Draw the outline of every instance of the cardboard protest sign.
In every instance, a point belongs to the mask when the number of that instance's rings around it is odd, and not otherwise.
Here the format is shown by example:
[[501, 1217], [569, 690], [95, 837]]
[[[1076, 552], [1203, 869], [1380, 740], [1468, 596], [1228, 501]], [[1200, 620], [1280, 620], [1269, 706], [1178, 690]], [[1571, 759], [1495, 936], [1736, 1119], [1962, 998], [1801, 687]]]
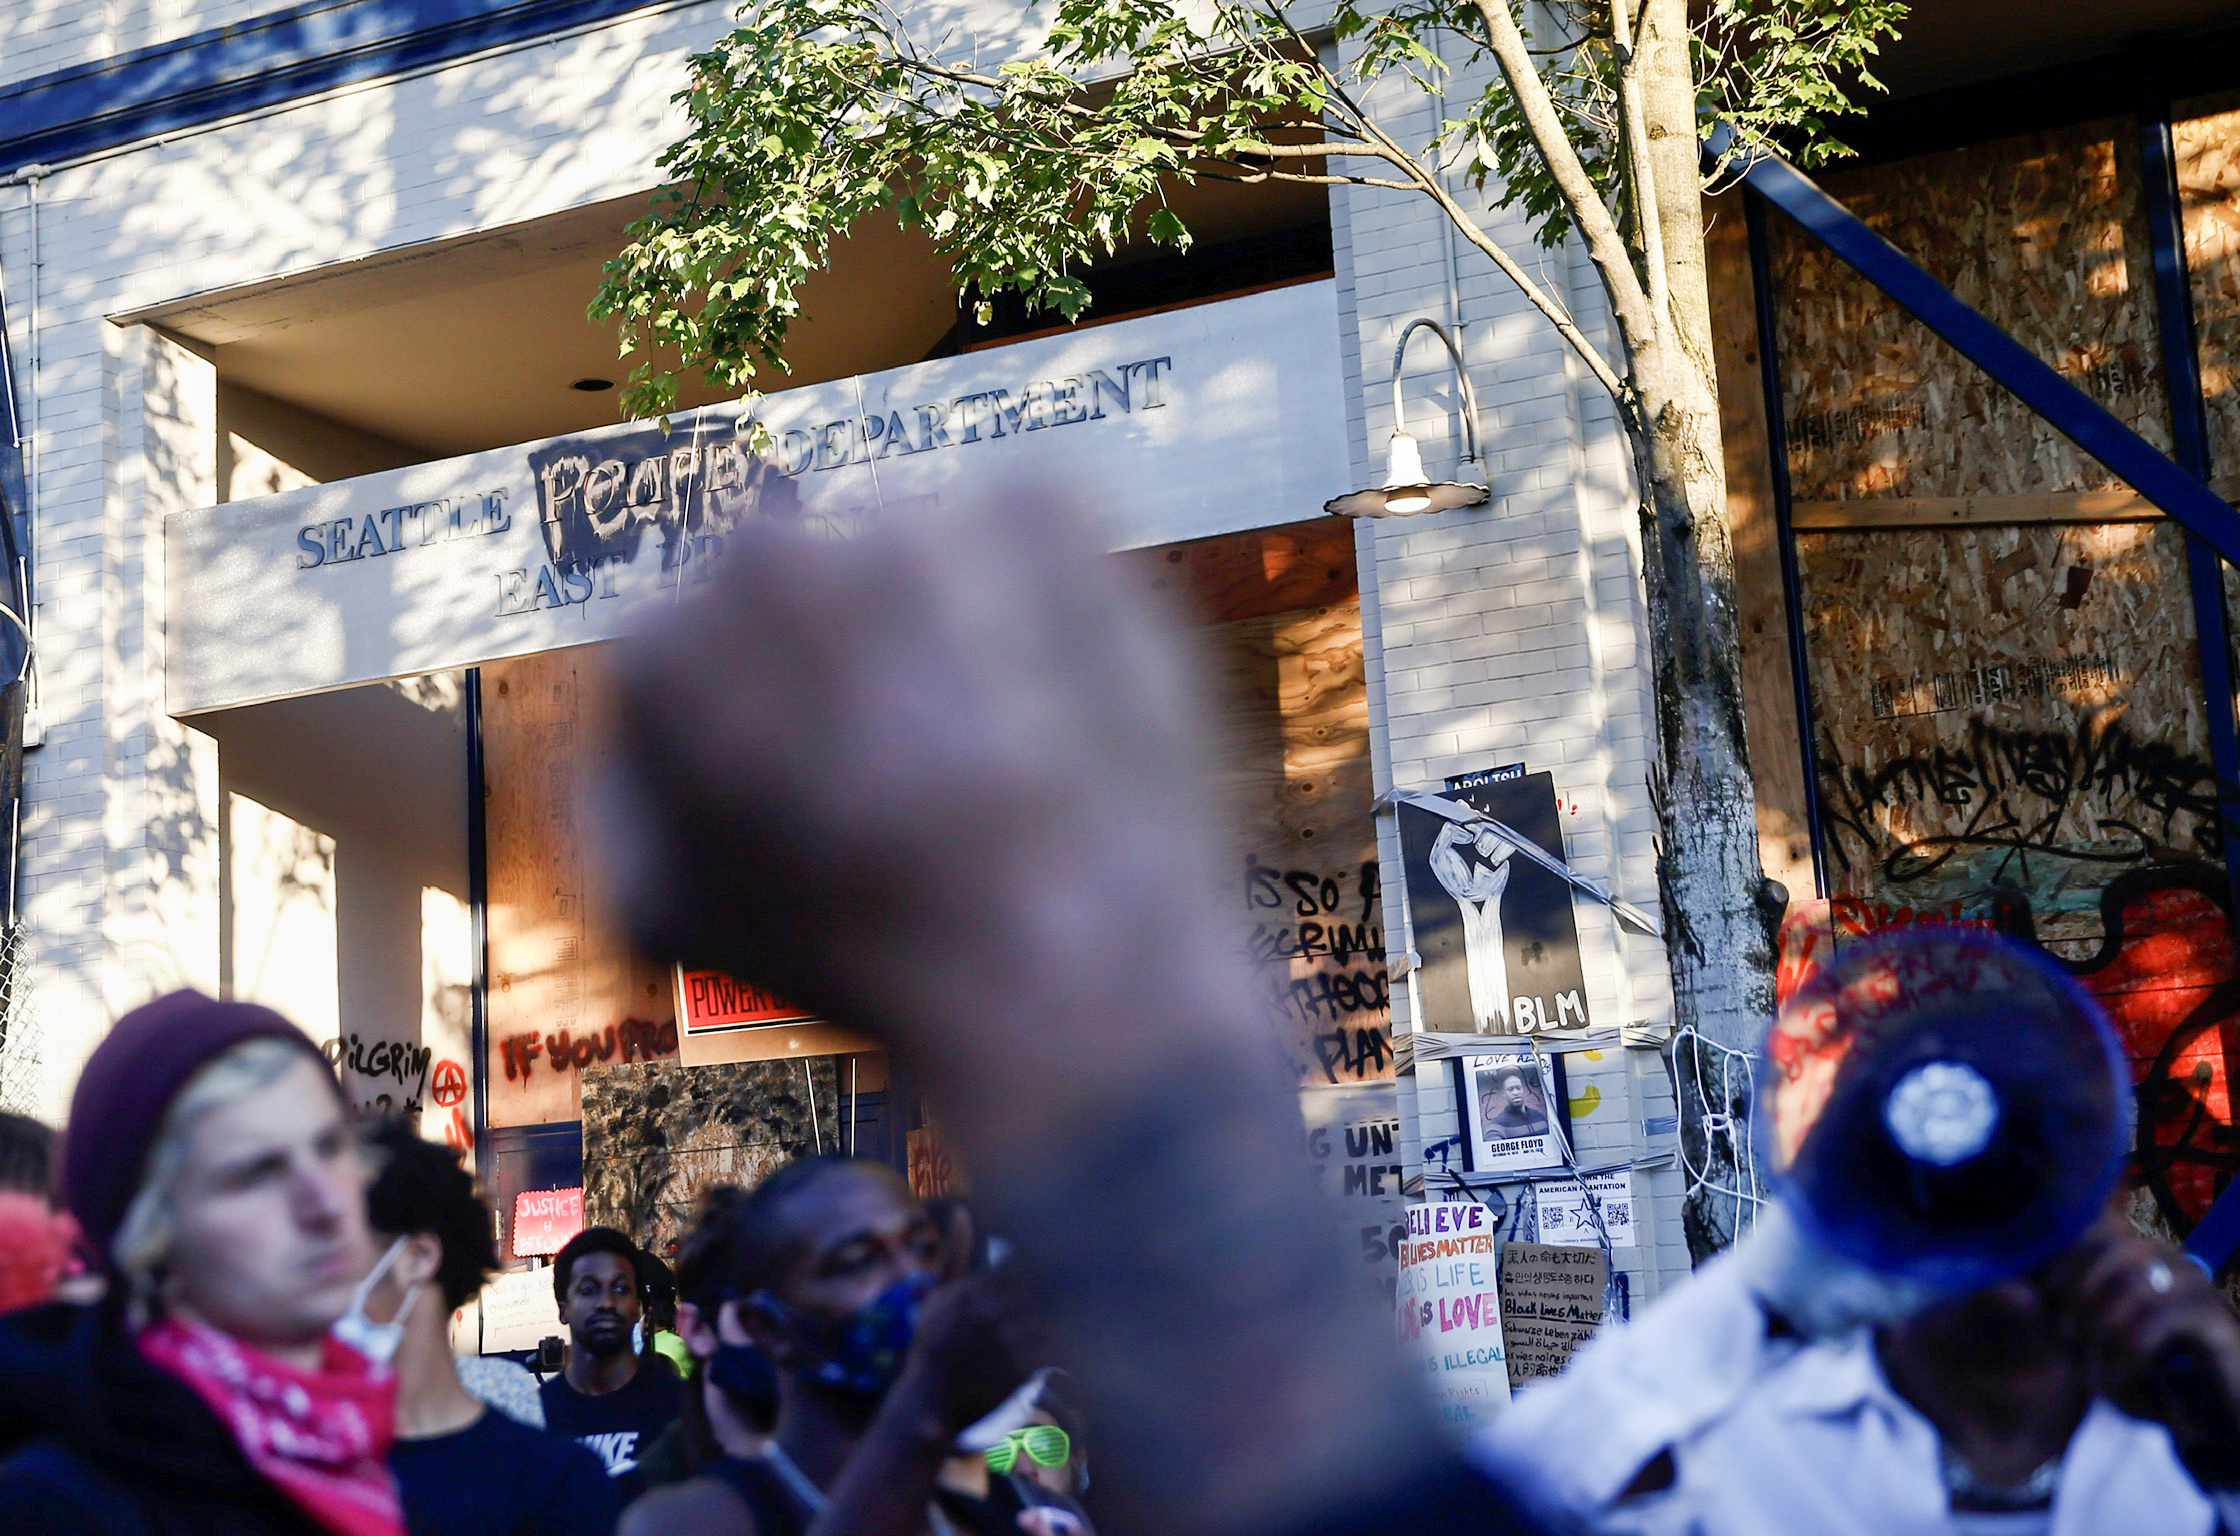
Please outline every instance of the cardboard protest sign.
[[[1631, 1173], [1625, 1169], [1580, 1179], [1568, 1178], [1540, 1180], [1533, 1184], [1538, 1216], [1537, 1239], [1546, 1244], [1601, 1247], [1605, 1236], [1611, 1248], [1628, 1248], [1637, 1246]], [[1590, 1193], [1599, 1209], [1601, 1228], [1598, 1232], [1588, 1201]]]
[[491, 1278], [480, 1297], [481, 1352], [487, 1354], [534, 1350], [548, 1336], [564, 1336], [565, 1330], [559, 1320], [552, 1272], [549, 1268], [503, 1272]]
[[1560, 1372], [1602, 1321], [1607, 1273], [1605, 1257], [1599, 1248], [1511, 1242], [1501, 1251], [1501, 1319], [1506, 1345], [1508, 1379], [1513, 1387]]
[[1495, 1212], [1472, 1200], [1409, 1205], [1397, 1289], [1398, 1328], [1401, 1342], [1417, 1351], [1432, 1395], [1447, 1423], [1466, 1428], [1488, 1422], [1510, 1398], [1510, 1384], [1496, 1276], [1499, 1219]]
[[1401, 1186], [1405, 1170], [1398, 1149], [1399, 1119], [1396, 1082], [1387, 1081], [1307, 1088], [1300, 1092], [1307, 1162], [1321, 1188], [1342, 1203], [1349, 1249], [1358, 1252], [1364, 1281], [1384, 1303], [1393, 1301], [1397, 1258], [1405, 1240], [1405, 1217]]
[[1464, 1168], [1477, 1173], [1512, 1173], [1562, 1166], [1564, 1161], [1554, 1119], [1561, 1093], [1545, 1077], [1541, 1062], [1528, 1049], [1476, 1054], [1452, 1059], [1464, 1130]]
[[[1512, 1034], [1561, 1027], [1583, 1027], [1590, 1022], [1570, 885], [1488, 829], [1462, 826], [1404, 800], [1398, 807], [1403, 874], [1417, 965], [1410, 974], [1420, 1030]], [[1565, 857], [1553, 777], [1546, 772], [1528, 774], [1519, 766], [1449, 781], [1445, 797], [1487, 813], [1560, 862]]]

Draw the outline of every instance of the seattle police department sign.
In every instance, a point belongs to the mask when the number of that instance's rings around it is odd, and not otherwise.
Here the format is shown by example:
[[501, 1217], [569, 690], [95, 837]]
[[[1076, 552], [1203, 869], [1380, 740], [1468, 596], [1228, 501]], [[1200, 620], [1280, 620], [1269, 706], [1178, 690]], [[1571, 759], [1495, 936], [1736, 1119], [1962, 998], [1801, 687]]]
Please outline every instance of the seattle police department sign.
[[768, 396], [755, 414], [774, 439], [768, 457], [755, 455], [735, 406], [674, 416], [668, 431], [636, 423], [213, 507], [168, 519], [169, 711], [183, 715], [618, 637], [634, 607], [707, 578], [721, 561], [726, 533], [748, 517], [782, 517], [840, 535], [876, 516], [907, 516], [1022, 482], [1067, 495], [1103, 520], [1114, 549], [1198, 538], [1310, 517], [1349, 476], [1334, 285], [1322, 281]]

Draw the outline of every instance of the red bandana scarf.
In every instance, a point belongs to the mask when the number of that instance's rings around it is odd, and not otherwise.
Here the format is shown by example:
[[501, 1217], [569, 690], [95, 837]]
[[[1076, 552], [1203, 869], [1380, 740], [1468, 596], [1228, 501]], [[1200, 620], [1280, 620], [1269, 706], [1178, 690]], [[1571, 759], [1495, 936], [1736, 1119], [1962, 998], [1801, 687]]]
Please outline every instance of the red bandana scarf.
[[274, 1360], [203, 1324], [172, 1316], [142, 1332], [137, 1343], [149, 1361], [188, 1384], [227, 1424], [250, 1465], [325, 1529], [339, 1536], [403, 1536], [405, 1527], [398, 1492], [385, 1462], [394, 1423], [394, 1379], [376, 1374], [364, 1355], [329, 1338], [320, 1369], [308, 1372]]

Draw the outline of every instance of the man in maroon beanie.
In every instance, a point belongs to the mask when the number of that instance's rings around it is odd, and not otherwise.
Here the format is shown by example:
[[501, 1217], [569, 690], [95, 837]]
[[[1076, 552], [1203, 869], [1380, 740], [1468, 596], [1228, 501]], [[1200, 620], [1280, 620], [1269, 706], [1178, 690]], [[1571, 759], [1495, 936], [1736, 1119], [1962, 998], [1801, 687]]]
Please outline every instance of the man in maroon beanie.
[[63, 1197], [108, 1274], [109, 1298], [97, 1308], [45, 1306], [0, 1321], [0, 1530], [58, 1532], [340, 1533], [344, 1536], [402, 1536], [402, 1517], [385, 1462], [393, 1415], [388, 1365], [336, 1337], [337, 1323], [379, 1357], [388, 1341], [354, 1301], [371, 1259], [365, 1208], [366, 1170], [333, 1073], [311, 1040], [272, 1010], [177, 992], [125, 1015], [85, 1064], [61, 1153]]

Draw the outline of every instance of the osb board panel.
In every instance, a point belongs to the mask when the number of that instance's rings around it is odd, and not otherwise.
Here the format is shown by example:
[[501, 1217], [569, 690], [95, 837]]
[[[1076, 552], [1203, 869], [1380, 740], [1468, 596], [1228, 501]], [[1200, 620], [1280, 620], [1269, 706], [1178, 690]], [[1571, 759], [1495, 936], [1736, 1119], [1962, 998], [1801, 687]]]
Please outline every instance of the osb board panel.
[[1228, 831], [1239, 937], [1262, 978], [1269, 1025], [1301, 1084], [1372, 1081], [1392, 1076], [1386, 967], [1375, 831], [1361, 615], [1349, 550], [1335, 580], [1323, 581], [1319, 604], [1200, 628], [1192, 636], [1201, 672], [1215, 693], [1216, 807]]
[[688, 1224], [695, 1200], [707, 1188], [726, 1184], [750, 1187], [791, 1159], [833, 1146], [843, 1088], [839, 1057], [688, 1067], [677, 1064], [593, 1068], [581, 1075], [586, 1221], [620, 1229], [657, 1253], [666, 1252]]
[[2213, 855], [2214, 795], [2180, 530], [2169, 522], [1803, 534], [1798, 541], [1815, 709], [1824, 825], [1834, 894], [1909, 911], [1973, 917], [2023, 909], [2049, 943], [2101, 936], [2100, 892], [2122, 872]]
[[2240, 473], [2240, 103], [2230, 99], [2199, 103], [2189, 110], [2199, 113], [2173, 123], [2173, 136], [2213, 470], [2218, 476]]
[[496, 1127], [570, 1121], [580, 1117], [582, 1073], [595, 1066], [674, 1057], [678, 1046], [670, 973], [641, 959], [622, 942], [596, 877], [597, 831], [582, 824], [581, 781], [597, 764], [597, 738], [589, 720], [598, 663], [595, 648], [579, 648], [493, 664], [482, 668], [489, 951], [489, 1122]]
[[1727, 489], [1727, 507], [1736, 568], [1745, 714], [1762, 865], [1797, 901], [1816, 896], [1804, 786], [1804, 768], [1789, 651], [1783, 576], [1776, 523], [1753, 282], [1740, 196], [1705, 200], [1706, 250]]
[[[2169, 446], [2135, 132], [2126, 120], [2051, 132], [1827, 177], [1833, 195], [1948, 286], [2157, 446]], [[2116, 483], [2101, 467], [1812, 238], [1779, 216], [1770, 222], [1793, 493], [1801, 500], [1992, 495], [2105, 489]]]

